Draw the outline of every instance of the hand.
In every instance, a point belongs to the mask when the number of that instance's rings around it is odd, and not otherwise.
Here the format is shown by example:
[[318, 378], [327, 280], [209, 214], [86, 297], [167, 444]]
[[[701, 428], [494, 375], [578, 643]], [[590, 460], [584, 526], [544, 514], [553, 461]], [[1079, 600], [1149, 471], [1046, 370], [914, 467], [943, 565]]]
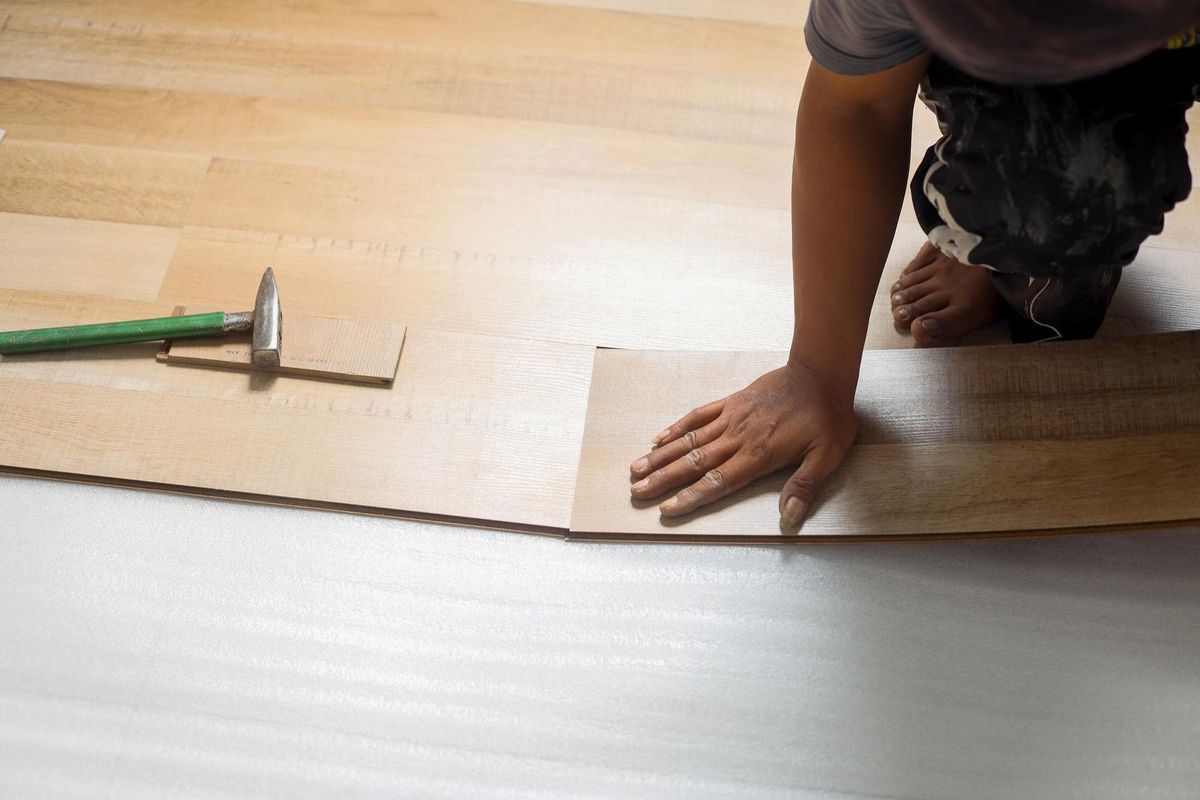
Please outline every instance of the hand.
[[858, 424], [853, 410], [853, 388], [841, 391], [804, 364], [793, 363], [763, 375], [745, 388], [721, 400], [694, 409], [653, 439], [657, 447], [631, 465], [633, 498], [650, 499], [686, 485], [684, 489], [659, 505], [663, 517], [683, 515], [737, 490], [764, 475], [790, 465], [801, 465], [782, 490], [779, 503], [782, 527], [794, 527], [804, 519], [822, 482], [842, 461], [855, 436]]

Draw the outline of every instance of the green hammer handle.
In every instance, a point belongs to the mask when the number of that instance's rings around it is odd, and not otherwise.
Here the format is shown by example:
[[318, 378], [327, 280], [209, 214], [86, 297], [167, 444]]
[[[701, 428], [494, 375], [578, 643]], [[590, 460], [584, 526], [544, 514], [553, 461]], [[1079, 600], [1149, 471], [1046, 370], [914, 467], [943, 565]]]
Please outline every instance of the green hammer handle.
[[30, 353], [82, 347], [191, 337], [220, 336], [229, 331], [224, 311], [201, 314], [97, 324], [47, 328], [20, 331], [0, 332], [0, 354]]

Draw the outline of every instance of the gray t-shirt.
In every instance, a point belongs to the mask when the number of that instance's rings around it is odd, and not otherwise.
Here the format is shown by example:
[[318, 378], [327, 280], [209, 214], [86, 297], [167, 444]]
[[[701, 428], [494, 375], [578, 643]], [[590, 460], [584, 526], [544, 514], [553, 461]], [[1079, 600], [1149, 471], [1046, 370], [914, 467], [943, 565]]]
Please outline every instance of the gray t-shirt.
[[882, 71], [911, 59], [927, 49], [924, 39], [917, 31], [908, 13], [898, 0], [812, 0], [805, 28], [806, 43], [814, 59], [825, 68], [840, 74], [857, 76]]
[[945, 0], [812, 0], [805, 30], [807, 44], [817, 64], [844, 75], [864, 75], [888, 69], [929, 50], [977, 78], [1008, 84], [1063, 83], [1097, 75], [1132, 62], [1164, 46], [1190, 46], [1196, 42], [1200, 18], [1200, 0]]

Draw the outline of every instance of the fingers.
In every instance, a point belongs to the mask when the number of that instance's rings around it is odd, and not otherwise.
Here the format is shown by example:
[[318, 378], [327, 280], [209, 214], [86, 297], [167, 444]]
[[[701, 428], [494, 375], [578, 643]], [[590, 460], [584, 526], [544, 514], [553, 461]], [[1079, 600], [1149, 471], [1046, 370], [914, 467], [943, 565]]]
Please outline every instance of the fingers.
[[711, 503], [745, 486], [760, 475], [762, 466], [761, 462], [740, 453], [730, 458], [719, 466], [708, 470], [694, 483], [660, 505], [659, 510], [664, 517], [674, 517], [686, 514], [700, 507]]
[[640, 479], [685, 456], [691, 451], [713, 442], [724, 432], [727, 424], [719, 418], [698, 430], [688, 430], [681, 437], [653, 450], [634, 461], [630, 468], [632, 477]]
[[799, 469], [789, 478], [781, 492], [779, 506], [781, 517], [780, 527], [792, 528], [800, 524], [805, 518], [815, 499], [820, 487], [841, 462], [842, 456], [827, 448], [815, 448], [806, 455]]
[[729, 438], [719, 438], [712, 443], [685, 451], [683, 455], [634, 484], [631, 488], [632, 495], [640, 500], [652, 498], [695, 480], [709, 471], [719, 467], [737, 452], [739, 445]]
[[699, 429], [716, 419], [724, 408], [725, 400], [722, 399], [694, 409], [652, 439], [654, 444], [660, 446], [679, 438], [689, 431]]

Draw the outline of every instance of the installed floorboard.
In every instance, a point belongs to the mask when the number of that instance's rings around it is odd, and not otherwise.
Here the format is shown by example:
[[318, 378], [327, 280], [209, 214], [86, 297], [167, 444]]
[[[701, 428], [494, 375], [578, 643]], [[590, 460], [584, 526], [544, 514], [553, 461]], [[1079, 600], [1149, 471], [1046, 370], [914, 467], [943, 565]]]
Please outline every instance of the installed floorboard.
[[743, 0], [529, 0], [540, 5], [554, 5], [609, 9], [640, 14], [668, 14], [697, 19], [727, 19], [798, 27], [803, 26], [807, 15], [808, 3], [789, 0], [773, 0], [750, 2]]
[[503, 181], [485, 182], [217, 159], [189, 218], [192, 223], [177, 251], [160, 296], [168, 302], [220, 304], [229, 285], [216, 271], [239, 275], [269, 263], [290, 281], [289, 296], [299, 313], [375, 319], [383, 308], [417, 324], [608, 346], [719, 348], [786, 346], [791, 327], [788, 218], [784, 210], [568, 190]]
[[[286, 376], [254, 376], [220, 369], [174, 368], [155, 362], [156, 343], [0, 358], [0, 404], [6, 411], [0, 434], [0, 463], [8, 468], [266, 497], [364, 508], [383, 513], [479, 519], [539, 528], [565, 528], [568, 523], [593, 352], [592, 348], [410, 328], [394, 384], [390, 387], [355, 385]], [[0, 293], [0, 327], [28, 327], [154, 315], [162, 308], [88, 298]]]
[[856, 404], [861, 422], [856, 446], [822, 491], [822, 498], [799, 534], [778, 531], [778, 493], [786, 472], [760, 481], [710, 509], [680, 521], [662, 521], [654, 504], [634, 504], [629, 497], [628, 464], [646, 450], [650, 436], [692, 406], [724, 396], [781, 362], [782, 355], [597, 351], [570, 536], [581, 538], [681, 541], [784, 542], [1075, 531], [1200, 519], [1200, 494], [1195, 491], [1200, 468], [1200, 332], [1033, 346], [867, 353]]
[[0, 239], [3, 243], [3, 256], [0, 260], [0, 288], [24, 291], [104, 295], [108, 297], [150, 301], [157, 296], [179, 235], [179, 228], [173, 228], [7, 213], [0, 213]]
[[0, 146], [0, 212], [172, 227], [181, 225], [205, 175], [209, 160], [205, 157], [169, 154], [128, 149], [20, 141], [10, 134]]
[[133, 23], [95, 24], [89, 20], [18, 12], [10, 16], [0, 54], [0, 74], [10, 77], [273, 97], [320, 102], [337, 102], [640, 130], [746, 143], [786, 146], [791, 142], [795, 110], [807, 58], [798, 40], [791, 64], [767, 76], [752, 77], [676, 69], [646, 70], [634, 64], [607, 64], [590, 59], [426, 48], [413, 43], [392, 44], [302, 39], [262, 34]]
[[497, 179], [564, 188], [784, 209], [789, 206], [791, 147], [767, 147], [625, 130], [476, 116], [468, 121], [457, 115], [384, 107], [232, 96], [209, 92], [189, 92], [0, 78], [0, 118], [18, 139], [67, 144], [91, 144], [392, 173], [488, 181]]
[[[204, 228], [186, 228], [175, 254], [160, 297], [164, 304], [195, 303], [221, 307], [244, 303], [244, 296], [267, 265], [275, 267], [289, 308], [296, 313], [384, 320], [401, 318], [426, 327], [622, 348], [698, 350], [786, 349], [791, 335], [790, 272], [778, 254], [773, 274], [757, 269], [757, 278], [726, 271], [726, 261], [696, 253], [695, 261], [671, 269], [653, 259], [658, 250], [653, 242], [644, 250], [629, 242], [626, 258], [519, 255], [420, 244], [424, 239], [401, 243]], [[1101, 334], [1105, 337], [1200, 328], [1200, 286], [1188, 252], [1147, 248], [1125, 276]], [[925, 238], [916, 225], [901, 223], [873, 307], [866, 342], [868, 349], [911, 348], [911, 337], [893, 325], [888, 289]], [[1007, 330], [1001, 323], [971, 335], [966, 344], [1006, 344]], [[710, 317], [695, 312], [711, 305], [714, 295], [723, 299]], [[773, 250], [772, 241], [745, 245]]]
[[574, 62], [583, 59], [596, 64], [637, 67], [645, 71], [684, 70], [706, 74], [757, 78], [787, 72], [801, 76], [809, 58], [799, 29], [745, 21], [689, 18], [679, 15], [615, 13], [601, 8], [539, 6], [495, 0], [326, 0], [281, 4], [275, 0], [180, 0], [168, 4], [146, 0], [13, 0], [5, 4], [24, 17], [88, 20], [95, 27], [186, 30], [194, 35], [229, 32], [270, 37], [280, 41], [317, 42], [409, 48], [424, 51], [463, 51]]

